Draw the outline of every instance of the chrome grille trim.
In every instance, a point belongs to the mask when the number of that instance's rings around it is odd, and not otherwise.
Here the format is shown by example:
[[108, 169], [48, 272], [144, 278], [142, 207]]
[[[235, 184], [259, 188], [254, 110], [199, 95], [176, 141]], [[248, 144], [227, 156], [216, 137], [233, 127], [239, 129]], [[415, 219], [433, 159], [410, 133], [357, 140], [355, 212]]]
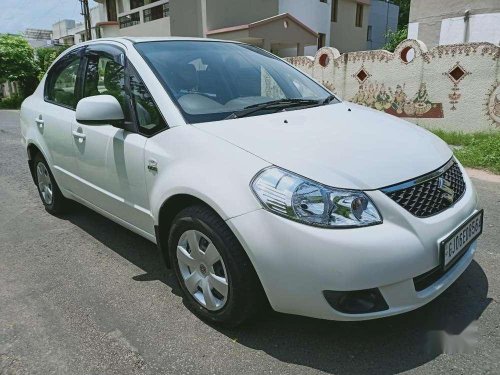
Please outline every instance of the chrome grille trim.
[[[415, 216], [423, 218], [435, 215], [445, 210], [453, 205], [461, 199], [466, 189], [466, 187], [462, 172], [456, 160], [452, 158], [443, 166], [436, 170], [418, 178], [381, 189], [380, 190], [402, 207]], [[442, 186], [443, 181], [445, 181], [453, 194], [450, 199], [448, 192]]]
[[429, 173], [425, 175], [418, 177], [414, 179], [386, 187], [381, 189], [381, 191], [387, 194], [388, 193], [408, 188], [422, 183], [433, 179], [440, 176], [444, 173], [452, 166], [456, 163], [455, 159], [451, 158], [446, 164], [436, 170]]

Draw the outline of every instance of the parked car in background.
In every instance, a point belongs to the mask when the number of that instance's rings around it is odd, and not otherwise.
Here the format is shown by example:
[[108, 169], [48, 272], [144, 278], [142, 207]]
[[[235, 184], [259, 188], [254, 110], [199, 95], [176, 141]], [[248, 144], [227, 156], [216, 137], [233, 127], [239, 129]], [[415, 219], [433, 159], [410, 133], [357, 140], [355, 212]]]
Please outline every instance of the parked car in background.
[[157, 244], [168, 266], [174, 269], [189, 308], [201, 318], [220, 324], [237, 325], [256, 314], [268, 302], [276, 311], [333, 320], [363, 320], [403, 313], [428, 303], [453, 283], [471, 263], [482, 228], [482, 210], [478, 210], [476, 193], [468, 176], [445, 143], [422, 128], [377, 111], [339, 100], [321, 85], [277, 57], [258, 48], [244, 44], [203, 39], [163, 38], [121, 38], [82, 43], [68, 50], [52, 66], [33, 95], [24, 101], [21, 111], [22, 138], [27, 151], [31, 173], [47, 212], [58, 215], [66, 209], [70, 200], [77, 201]]

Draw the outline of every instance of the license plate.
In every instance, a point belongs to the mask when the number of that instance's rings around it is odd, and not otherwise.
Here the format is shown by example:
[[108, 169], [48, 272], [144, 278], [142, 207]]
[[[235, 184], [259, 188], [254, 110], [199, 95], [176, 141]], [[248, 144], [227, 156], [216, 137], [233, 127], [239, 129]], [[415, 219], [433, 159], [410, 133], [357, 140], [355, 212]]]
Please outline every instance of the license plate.
[[483, 224], [483, 210], [481, 210], [463, 224], [444, 240], [440, 243], [441, 259], [441, 263], [444, 270], [445, 270], [452, 266], [456, 260], [458, 260], [462, 254], [466, 251], [469, 245], [476, 239], [477, 239], [482, 232]]

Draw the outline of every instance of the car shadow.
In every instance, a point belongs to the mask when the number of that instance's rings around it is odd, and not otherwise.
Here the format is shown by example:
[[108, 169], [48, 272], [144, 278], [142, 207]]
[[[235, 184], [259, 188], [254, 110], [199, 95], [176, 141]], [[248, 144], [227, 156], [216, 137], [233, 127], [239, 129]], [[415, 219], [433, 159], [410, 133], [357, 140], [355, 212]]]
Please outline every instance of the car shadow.
[[134, 276], [133, 279], [137, 281], [149, 281], [158, 280], [170, 287], [173, 293], [182, 297], [182, 292], [175, 279], [175, 274], [166, 268], [156, 245], [142, 237], [86, 207], [76, 202], [71, 202], [72, 206], [71, 212], [61, 217], [61, 219], [67, 220], [80, 228], [107, 247], [133, 264], [142, 269], [145, 273]]
[[[477, 330], [477, 321], [492, 300], [487, 297], [488, 283], [485, 273], [477, 262], [473, 261], [469, 267], [452, 286], [432, 302], [414, 311], [401, 315], [375, 320], [356, 322], [345, 322], [327, 321], [276, 313], [272, 313], [262, 317], [252, 325], [251, 330], [246, 327], [229, 330], [218, 330], [240, 344], [257, 350], [261, 350], [281, 361], [317, 369], [328, 373], [345, 374], [400, 373], [420, 366], [432, 360], [443, 353], [446, 337], [457, 337], [458, 347], [464, 332]], [[469, 351], [475, 349], [473, 344], [468, 349], [462, 345], [462, 350]]]
[[[328, 321], [283, 314], [269, 311], [250, 323], [234, 329], [212, 327], [240, 345], [264, 352], [280, 361], [330, 373], [347, 374], [397, 373], [418, 367], [432, 360], [442, 353], [442, 348], [435, 346], [436, 333], [442, 333], [451, 337], [461, 334], [473, 326], [491, 302], [488, 296], [488, 279], [479, 264], [474, 260], [466, 271], [447, 291], [430, 303], [414, 311], [393, 317], [361, 322], [342, 322]], [[178, 296], [182, 295], [173, 273], [165, 268], [155, 245], [139, 236], [83, 206], [77, 205], [72, 213], [63, 217], [145, 272], [132, 278], [137, 281], [159, 280], [168, 286]]]

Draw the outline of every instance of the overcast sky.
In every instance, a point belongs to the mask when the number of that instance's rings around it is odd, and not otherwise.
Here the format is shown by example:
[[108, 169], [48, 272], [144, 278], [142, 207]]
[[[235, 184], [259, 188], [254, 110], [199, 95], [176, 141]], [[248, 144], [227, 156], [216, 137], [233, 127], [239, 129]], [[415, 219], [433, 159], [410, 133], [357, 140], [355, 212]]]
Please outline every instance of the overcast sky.
[[[0, 33], [18, 33], [22, 32], [27, 28], [33, 28], [52, 29], [52, 24], [62, 19], [71, 19], [80, 20], [83, 18], [80, 14], [80, 2], [77, 0], [0, 0]], [[89, 6], [91, 7], [96, 5], [95, 1], [89, 0]]]

